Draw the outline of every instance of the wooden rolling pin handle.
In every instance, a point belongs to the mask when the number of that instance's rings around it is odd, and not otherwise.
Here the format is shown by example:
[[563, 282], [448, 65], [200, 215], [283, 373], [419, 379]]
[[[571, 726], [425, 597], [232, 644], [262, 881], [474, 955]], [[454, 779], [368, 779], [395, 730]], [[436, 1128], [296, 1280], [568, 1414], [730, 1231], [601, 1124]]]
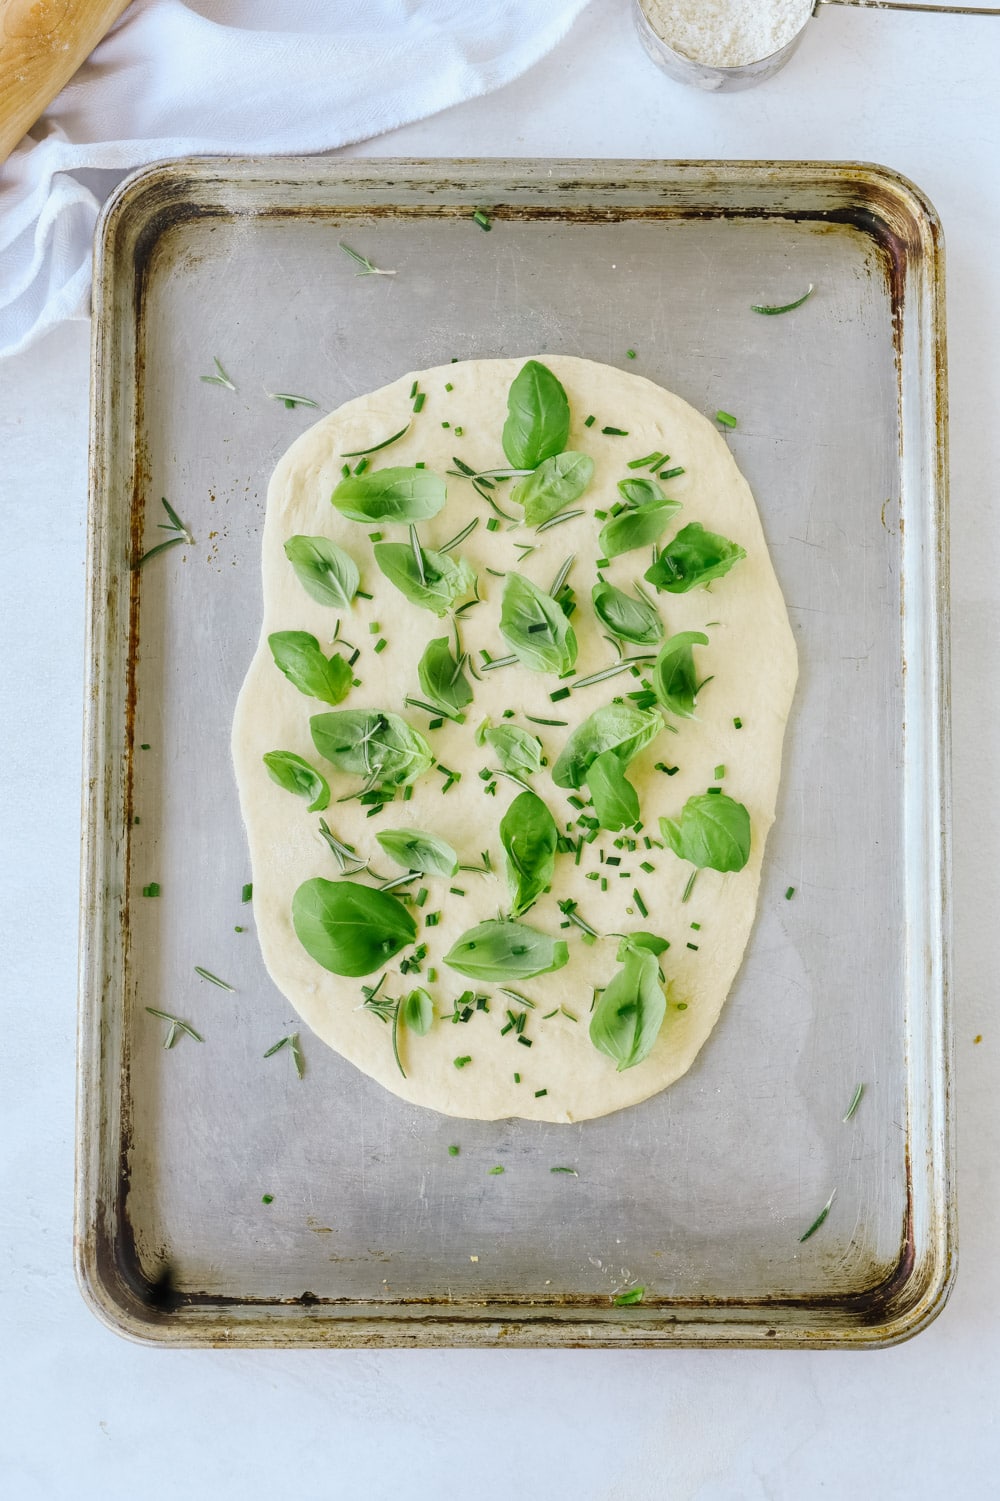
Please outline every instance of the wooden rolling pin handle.
[[125, 9], [128, 0], [0, 0], [0, 160], [1, 164]]

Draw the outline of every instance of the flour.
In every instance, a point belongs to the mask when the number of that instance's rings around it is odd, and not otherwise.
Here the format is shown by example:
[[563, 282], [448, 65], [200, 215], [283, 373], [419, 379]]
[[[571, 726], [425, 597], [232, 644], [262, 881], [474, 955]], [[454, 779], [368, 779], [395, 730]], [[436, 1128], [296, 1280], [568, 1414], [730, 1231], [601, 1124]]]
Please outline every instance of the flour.
[[813, 0], [642, 0], [642, 8], [653, 30], [670, 48], [695, 62], [716, 67], [742, 66], [768, 57], [792, 41], [807, 21], [813, 9]]

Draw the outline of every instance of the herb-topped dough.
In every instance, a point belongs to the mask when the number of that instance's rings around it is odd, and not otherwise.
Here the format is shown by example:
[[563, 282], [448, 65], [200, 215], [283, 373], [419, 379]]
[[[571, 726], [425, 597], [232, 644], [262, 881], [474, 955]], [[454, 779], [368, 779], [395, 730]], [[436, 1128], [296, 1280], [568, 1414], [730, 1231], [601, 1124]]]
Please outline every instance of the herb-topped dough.
[[634, 1104], [668, 1086], [689, 1068], [717, 1020], [751, 934], [766, 836], [774, 818], [784, 730], [796, 678], [795, 646], [752, 496], [719, 432], [685, 402], [643, 378], [579, 358], [471, 361], [413, 373], [328, 415], [291, 445], [270, 481], [263, 541], [264, 628], [237, 705], [232, 749], [252, 860], [255, 921], [265, 962], [275, 982], [318, 1036], [400, 1097], [459, 1117], [579, 1121]]

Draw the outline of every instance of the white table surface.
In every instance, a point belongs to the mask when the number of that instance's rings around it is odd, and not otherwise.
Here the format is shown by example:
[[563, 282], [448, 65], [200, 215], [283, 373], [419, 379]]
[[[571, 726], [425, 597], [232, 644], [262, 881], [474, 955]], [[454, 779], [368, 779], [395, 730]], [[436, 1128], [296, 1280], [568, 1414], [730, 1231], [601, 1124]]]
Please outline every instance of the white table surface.
[[0, 370], [0, 787], [1, 1160], [0, 1257], [0, 1489], [14, 1501], [133, 1497], [413, 1498], [755, 1501], [825, 1497], [981, 1499], [998, 1495], [1000, 1364], [1000, 1128], [997, 1107], [997, 915], [1000, 908], [1000, 747], [996, 733], [1000, 653], [1000, 21], [824, 9], [788, 68], [760, 89], [725, 96], [699, 94], [666, 80], [639, 51], [625, 0], [594, 0], [561, 48], [511, 87], [360, 147], [363, 155], [859, 159], [885, 163], [925, 189], [942, 217], [947, 242], [952, 464], [955, 997], [961, 1268], [949, 1306], [916, 1340], [887, 1352], [166, 1352], [132, 1346], [103, 1328], [81, 1303], [71, 1268], [75, 983], [84, 591], [88, 334], [82, 323], [65, 327]]

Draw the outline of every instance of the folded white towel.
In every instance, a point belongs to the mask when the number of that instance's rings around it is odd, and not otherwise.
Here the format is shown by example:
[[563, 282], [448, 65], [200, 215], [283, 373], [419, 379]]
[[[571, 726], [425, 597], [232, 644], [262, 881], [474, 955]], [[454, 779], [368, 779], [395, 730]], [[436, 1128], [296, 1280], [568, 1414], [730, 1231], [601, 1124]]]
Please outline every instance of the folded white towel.
[[280, 0], [136, 0], [0, 171], [0, 355], [21, 350], [60, 319], [88, 316], [91, 240], [101, 198], [126, 170], [163, 158], [196, 154], [316, 152], [366, 139], [502, 86], [528, 69], [560, 40], [588, 0]]

